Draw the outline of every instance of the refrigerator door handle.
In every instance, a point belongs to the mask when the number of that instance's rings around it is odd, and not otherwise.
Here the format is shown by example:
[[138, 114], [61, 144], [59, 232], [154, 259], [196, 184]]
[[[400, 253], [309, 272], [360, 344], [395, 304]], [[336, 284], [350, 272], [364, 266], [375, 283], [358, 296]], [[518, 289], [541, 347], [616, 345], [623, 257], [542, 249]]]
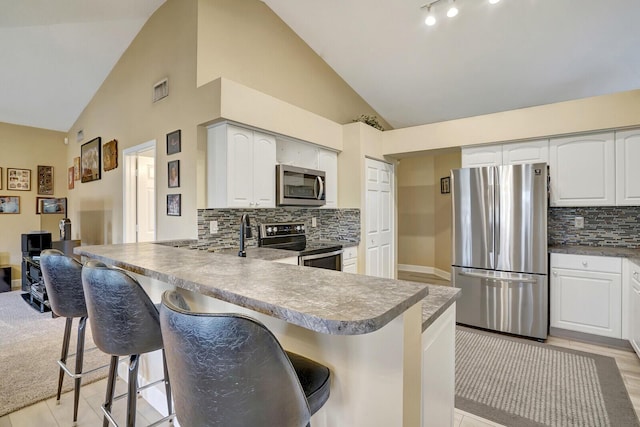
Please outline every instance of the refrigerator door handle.
[[516, 282], [523, 283], [535, 283], [538, 281], [534, 278], [516, 278], [508, 277], [510, 278], [500, 277], [496, 277], [491, 275], [479, 273], [466, 272], [462, 271], [459, 274], [463, 276], [471, 277], [494, 281]]

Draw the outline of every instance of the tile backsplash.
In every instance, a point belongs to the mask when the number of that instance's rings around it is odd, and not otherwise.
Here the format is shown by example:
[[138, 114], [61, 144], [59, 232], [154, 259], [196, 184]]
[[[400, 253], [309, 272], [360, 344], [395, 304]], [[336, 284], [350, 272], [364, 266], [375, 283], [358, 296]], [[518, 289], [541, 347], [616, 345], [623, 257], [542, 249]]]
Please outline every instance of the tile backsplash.
[[[346, 242], [360, 242], [360, 209], [329, 209], [307, 208], [275, 208], [273, 209], [198, 209], [198, 241], [197, 246], [201, 248], [216, 247], [233, 247], [238, 245], [240, 221], [241, 217], [244, 213], [249, 214], [253, 236], [245, 241], [248, 247], [257, 246], [258, 236], [258, 225], [264, 223], [303, 222], [306, 226], [308, 240], [332, 240]], [[218, 221], [218, 233], [211, 235], [209, 227], [210, 221]], [[312, 217], [316, 217], [317, 227], [312, 227]]]
[[[550, 245], [578, 245], [640, 248], [640, 206], [632, 206], [628, 207], [593, 207], [559, 208], [549, 208], [548, 223], [548, 241]], [[575, 228], [575, 217], [584, 217], [584, 228]]]

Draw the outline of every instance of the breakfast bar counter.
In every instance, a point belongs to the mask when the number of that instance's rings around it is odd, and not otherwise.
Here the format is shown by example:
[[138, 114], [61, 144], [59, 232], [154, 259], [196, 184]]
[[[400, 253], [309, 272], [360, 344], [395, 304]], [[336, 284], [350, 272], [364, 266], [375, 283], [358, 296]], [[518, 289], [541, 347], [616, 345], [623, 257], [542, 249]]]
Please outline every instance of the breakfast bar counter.
[[[74, 252], [86, 258], [96, 259], [134, 273], [154, 301], [158, 302], [163, 290], [178, 289], [194, 310], [212, 312], [233, 312], [248, 315], [261, 321], [277, 336], [284, 348], [315, 360], [328, 366], [332, 373], [331, 394], [329, 400], [312, 418], [312, 426], [412, 426], [429, 425], [423, 416], [423, 370], [426, 365], [438, 370], [438, 361], [423, 361], [423, 336], [434, 328], [428, 328], [423, 332], [423, 303], [429, 292], [429, 285], [286, 264], [254, 258], [242, 258], [228, 254], [186, 249], [151, 243], [76, 247]], [[161, 389], [151, 388], [145, 398], [160, 410], [164, 405]], [[446, 342], [452, 342], [453, 332], [450, 327], [437, 334], [451, 335]], [[453, 419], [453, 405], [444, 412]], [[438, 392], [435, 384], [430, 391], [431, 395]]]

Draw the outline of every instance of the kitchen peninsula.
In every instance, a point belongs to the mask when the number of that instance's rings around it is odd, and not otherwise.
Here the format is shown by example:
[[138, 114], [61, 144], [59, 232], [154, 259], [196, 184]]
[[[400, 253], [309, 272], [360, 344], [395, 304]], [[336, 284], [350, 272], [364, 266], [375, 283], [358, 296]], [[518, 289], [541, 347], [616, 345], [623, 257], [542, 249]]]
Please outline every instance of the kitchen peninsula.
[[[80, 246], [74, 253], [134, 272], [153, 300], [158, 301], [163, 290], [178, 288], [195, 310], [218, 312], [238, 312], [257, 318], [272, 330], [286, 349], [302, 354], [328, 366], [332, 371], [331, 395], [327, 403], [312, 419], [313, 426], [417, 426], [421, 424], [422, 393], [421, 374], [422, 370], [423, 302], [428, 293], [428, 286], [421, 284], [284, 264], [275, 262], [172, 247], [149, 243], [98, 246]], [[146, 397], [152, 402], [157, 399]]]

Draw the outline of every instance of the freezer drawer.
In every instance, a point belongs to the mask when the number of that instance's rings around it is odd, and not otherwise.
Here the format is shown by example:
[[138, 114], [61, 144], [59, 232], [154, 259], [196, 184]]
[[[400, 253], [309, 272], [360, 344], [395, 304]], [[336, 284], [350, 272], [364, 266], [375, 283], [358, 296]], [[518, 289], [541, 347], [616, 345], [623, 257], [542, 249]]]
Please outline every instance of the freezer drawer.
[[454, 267], [453, 272], [453, 286], [463, 289], [457, 305], [457, 323], [541, 339], [546, 339], [548, 332], [548, 277], [544, 275], [523, 274]]

